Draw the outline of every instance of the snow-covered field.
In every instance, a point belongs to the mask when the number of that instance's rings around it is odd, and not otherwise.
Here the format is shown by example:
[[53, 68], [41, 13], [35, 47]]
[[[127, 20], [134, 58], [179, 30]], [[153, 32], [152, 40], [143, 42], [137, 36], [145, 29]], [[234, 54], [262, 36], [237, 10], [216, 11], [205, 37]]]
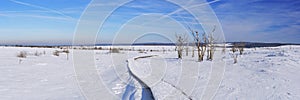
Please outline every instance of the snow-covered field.
[[[196, 53], [194, 58], [190, 51], [188, 56], [184, 56], [182, 60], [177, 59], [177, 54], [173, 47], [169, 46], [140, 46], [130, 47], [120, 46], [117, 48], [122, 48], [135, 49], [135, 51], [120, 51], [120, 53], [109, 53], [109, 50], [98, 50], [94, 51], [96, 69], [106, 88], [102, 89], [116, 96], [116, 99], [141, 99], [146, 97], [145, 90], [141, 89], [142, 85], [136, 78], [137, 77], [151, 88], [154, 98], [159, 100], [166, 99], [193, 99], [197, 100], [202, 98], [210, 78], [212, 67], [212, 61], [197, 62]], [[243, 100], [288, 100], [300, 100], [300, 46], [282, 46], [280, 47], [258, 48], [245, 49], [244, 54], [238, 57], [238, 63], [234, 64], [228, 47], [223, 59], [226, 64], [224, 75], [218, 90], [215, 95], [214, 99], [219, 100], [230, 100], [234, 99]], [[54, 56], [53, 51], [61, 49], [47, 48], [5, 47], [0, 47], [0, 76], [0, 100], [80, 100], [84, 99], [77, 81], [74, 67], [72, 49], [69, 55], [70, 60], [67, 60], [67, 56], [64, 52], [58, 56]], [[29, 55], [25, 58], [18, 58], [16, 55], [21, 51], [26, 51]], [[35, 52], [44, 53], [39, 56], [34, 55]], [[142, 56], [152, 56], [138, 59], [134, 59]], [[83, 53], [88, 50], [76, 50]], [[142, 52], [145, 48], [145, 52], [141, 53]]]
[[[1, 74], [0, 83], [0, 99], [3, 100], [60, 100], [65, 99], [63, 100], [69, 99], [67, 100], [80, 99], [78, 100], [85, 99], [81, 95], [80, 91], [77, 85], [73, 67], [72, 66], [72, 60], [67, 60], [65, 56], [62, 55], [58, 57], [52, 55], [55, 49], [31, 48], [27, 48], [5, 47], [0, 47], [0, 53], [1, 51], [0, 60], [0, 76]], [[19, 64], [19, 58], [17, 58], [17, 54], [21, 51], [27, 51], [28, 55], [27, 58], [22, 58], [21, 64]], [[36, 51], [41, 52], [46, 52], [46, 55], [36, 56], [31, 55], [28, 53], [34, 54]]]

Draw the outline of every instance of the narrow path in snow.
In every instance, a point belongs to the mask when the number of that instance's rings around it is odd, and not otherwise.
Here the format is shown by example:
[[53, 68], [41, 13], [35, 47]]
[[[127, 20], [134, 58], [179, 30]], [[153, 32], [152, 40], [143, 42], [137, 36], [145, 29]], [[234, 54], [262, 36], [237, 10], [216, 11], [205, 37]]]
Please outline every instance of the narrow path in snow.
[[[133, 79], [137, 81], [141, 86], [142, 90], [141, 99], [144, 100], [155, 100], [155, 99], [154, 97], [151, 89], [147, 84], [134, 74], [130, 68], [130, 64], [128, 63], [131, 63], [130, 60], [127, 60], [127, 67], [129, 75], [133, 77]], [[152, 56], [144, 56], [140, 57], [137, 57], [133, 59], [133, 61], [138, 59], [143, 58], [154, 57]], [[134, 92], [130, 94], [130, 98], [135, 95], [136, 91], [137, 91], [136, 86]], [[132, 88], [134, 86], [128, 86]]]
[[[135, 62], [139, 59], [143, 59], [158, 56], [156, 55], [151, 55], [147, 56], [144, 56], [136, 57], [132, 59], [128, 59], [127, 62], [127, 66], [130, 77], [131, 76], [137, 81], [138, 81], [141, 86], [143, 87], [142, 100], [150, 100], [148, 99], [154, 100], [154, 96], [151, 89], [147, 83], [146, 83], [140, 78], [135, 74], [134, 75], [134, 71], [132, 71], [131, 67], [132, 67], [134, 62]], [[165, 83], [171, 86], [181, 93], [182, 94], [189, 100], [191, 100], [193, 99], [189, 96], [182, 90], [173, 84], [168, 82], [163, 79], [162, 78], [161, 82]], [[144, 95], [145, 92], [148, 95]], [[143, 98], [144, 97], [146, 98]]]

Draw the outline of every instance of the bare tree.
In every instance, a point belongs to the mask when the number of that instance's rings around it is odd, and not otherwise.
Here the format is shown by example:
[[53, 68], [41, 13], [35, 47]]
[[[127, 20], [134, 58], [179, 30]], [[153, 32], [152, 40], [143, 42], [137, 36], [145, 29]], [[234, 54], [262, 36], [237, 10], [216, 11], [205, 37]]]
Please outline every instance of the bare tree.
[[213, 34], [215, 32], [216, 28], [216, 27], [215, 25], [212, 31], [208, 36], [208, 47], [209, 47], [207, 51], [207, 60], [213, 60], [213, 58], [215, 50], [215, 44], [214, 46], [215, 42]]
[[199, 62], [203, 61], [204, 55], [205, 57], [205, 52], [207, 48], [207, 43], [208, 41], [207, 36], [205, 32], [202, 34], [202, 38], [198, 31], [193, 31], [191, 28], [190, 30], [193, 36], [195, 44], [197, 49], [198, 55], [198, 61], [201, 61]]
[[244, 48], [246, 44], [243, 42], [239, 42], [241, 43], [236, 44], [240, 53], [240, 55], [242, 55], [244, 51]]
[[69, 59], [69, 55], [70, 51], [67, 49], [69, 48], [65, 49], [61, 52], [67, 53], [66, 54], [67, 58], [68, 61]]
[[178, 54], [178, 58], [182, 59], [182, 55], [185, 43], [187, 40], [187, 39], [186, 35], [180, 35], [176, 34], [177, 43], [176, 44], [176, 50]]
[[230, 51], [232, 51], [232, 54], [231, 55], [234, 59], [234, 64], [237, 63], [238, 54], [235, 53], [238, 51], [238, 46], [234, 44], [231, 49]]

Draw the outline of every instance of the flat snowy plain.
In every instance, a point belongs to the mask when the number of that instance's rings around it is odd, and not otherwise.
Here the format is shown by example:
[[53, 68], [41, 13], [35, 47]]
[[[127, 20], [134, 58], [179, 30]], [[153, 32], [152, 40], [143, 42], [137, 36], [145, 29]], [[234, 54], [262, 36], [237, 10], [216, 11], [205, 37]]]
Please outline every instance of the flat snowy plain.
[[[184, 55], [182, 60], [177, 59], [177, 54], [174, 47], [170, 46], [136, 46], [132, 47], [120, 46], [116, 48], [127, 48], [134, 49], [137, 51], [120, 51], [120, 53], [109, 53], [109, 50], [94, 50], [95, 55], [96, 69], [99, 73], [99, 77], [102, 77], [102, 81], [110, 92], [120, 99], [141, 99], [145, 95], [140, 88], [140, 84], [129, 75], [129, 70], [147, 84], [151, 88], [154, 98], [159, 100], [166, 99], [201, 99], [208, 82], [211, 70], [211, 61], [197, 62], [196, 53], [194, 58], [191, 51], [188, 56]], [[228, 48], [223, 59], [226, 63], [225, 72], [221, 83], [218, 90], [213, 99], [220, 100], [230, 100], [234, 99], [241, 100], [300, 100], [300, 46], [280, 46], [281, 47], [250, 48], [245, 49], [244, 54], [238, 57], [238, 63], [233, 65], [233, 59], [230, 54], [230, 49]], [[55, 48], [40, 48], [18, 47], [0, 47], [0, 76], [0, 100], [83, 100], [84, 98], [77, 83], [76, 76], [73, 65], [72, 56], [72, 50], [70, 50], [69, 59], [67, 61], [67, 55], [62, 53], [58, 56], [54, 56], [53, 51], [61, 49]], [[25, 58], [18, 58], [17, 54], [22, 51], [26, 51], [29, 55]], [[146, 56], [153, 55], [153, 57], [134, 59], [135, 57]], [[39, 56], [34, 55], [35, 52], [46, 53]], [[143, 54], [137, 50], [146, 50]], [[80, 50], [80, 52], [86, 52], [86, 50]], [[154, 50], [160, 50], [159, 52]]]

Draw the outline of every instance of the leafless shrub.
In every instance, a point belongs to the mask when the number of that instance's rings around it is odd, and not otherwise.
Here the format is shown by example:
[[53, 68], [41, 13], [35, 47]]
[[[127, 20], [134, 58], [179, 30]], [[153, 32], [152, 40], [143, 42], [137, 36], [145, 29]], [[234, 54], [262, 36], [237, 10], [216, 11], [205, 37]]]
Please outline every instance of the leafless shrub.
[[97, 50], [102, 50], [102, 47], [95, 47], [92, 49]]
[[108, 52], [113, 53], [120, 53], [120, 49], [116, 48], [110, 48], [110, 51]]
[[69, 50], [67, 49], [65, 49], [61, 52], [66, 53], [68, 54], [69, 52]]
[[234, 64], [237, 63], [238, 56], [239, 55], [235, 53], [239, 50], [238, 49], [237, 45], [233, 45], [230, 51], [232, 51], [232, 54], [231, 55], [234, 59]]
[[19, 52], [17, 55], [17, 57], [22, 58], [26, 58], [27, 56], [27, 52], [23, 51]]
[[246, 45], [244, 42], [239, 42], [241, 43], [235, 43], [234, 45], [238, 48], [240, 55], [242, 55], [244, 51], [244, 49]]
[[54, 56], [59, 56], [60, 54], [58, 53], [61, 53], [57, 50], [56, 49], [53, 53]]
[[41, 52], [40, 54], [37, 50], [34, 54], [34, 56], [39, 56], [43, 54]]
[[64, 49], [62, 52], [66, 53], [67, 59], [68, 60], [69, 59], [69, 55], [70, 51], [68, 49]]
[[164, 47], [162, 48], [163, 50], [162, 49], [163, 53], [164, 55], [166, 51]]
[[216, 27], [215, 25], [214, 28], [210, 34], [209, 33], [208, 37], [207, 41], [208, 39], [207, 44], [208, 48], [207, 53], [207, 60], [213, 60], [213, 58], [215, 50], [215, 46], [214, 43], [215, 45], [215, 40], [213, 35], [214, 31], [215, 33]]
[[184, 48], [184, 44], [185, 44], [187, 40], [187, 36], [185, 35], [180, 35], [176, 34], [176, 38], [177, 42], [176, 45], [176, 49], [174, 50], [176, 50], [178, 54], [178, 58], [181, 59], [182, 59], [182, 53]]
[[141, 53], [145, 53], [145, 51], [141, 49], [138, 49], [138, 52]]
[[21, 59], [19, 59], [19, 64], [21, 64], [23, 60], [20, 58], [26, 58], [27, 56], [27, 52], [23, 51], [19, 52], [17, 55], [17, 57]]

